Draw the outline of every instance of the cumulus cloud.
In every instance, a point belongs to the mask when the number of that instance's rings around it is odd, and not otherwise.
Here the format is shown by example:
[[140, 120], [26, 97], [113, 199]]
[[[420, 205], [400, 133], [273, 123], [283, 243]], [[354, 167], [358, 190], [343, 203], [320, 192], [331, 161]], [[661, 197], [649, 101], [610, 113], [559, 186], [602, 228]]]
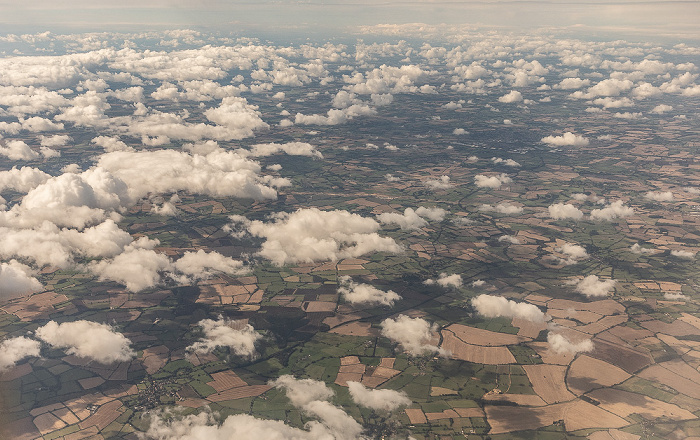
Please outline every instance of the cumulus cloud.
[[131, 195], [137, 199], [143, 197], [149, 193], [169, 193], [179, 191], [184, 191], [221, 197], [230, 196], [258, 199], [276, 199], [277, 193], [273, 186], [286, 186], [289, 182], [277, 182], [262, 178], [259, 174], [261, 168], [259, 163], [251, 160], [236, 152], [216, 149], [205, 155], [172, 150], [140, 151], [136, 152], [118, 151], [104, 154], [99, 158], [97, 166], [125, 182]]
[[429, 179], [423, 182], [426, 187], [432, 190], [437, 190], [448, 189], [452, 187], [449, 176], [444, 176], [444, 175], [437, 179]]
[[522, 94], [518, 91], [514, 90], [498, 98], [498, 101], [504, 103], [512, 103], [524, 101], [523, 100]]
[[352, 400], [359, 405], [368, 408], [378, 411], [384, 411], [389, 412], [394, 411], [402, 406], [409, 406], [412, 402], [406, 393], [389, 389], [369, 389], [360, 383], [348, 380], [347, 384]]
[[105, 152], [126, 151], [134, 151], [134, 149], [127, 145], [116, 136], [111, 137], [105, 136], [99, 136], [92, 139], [91, 142], [95, 144], [104, 148]]
[[290, 375], [283, 375], [271, 382], [270, 385], [283, 389], [293, 405], [297, 407], [302, 407], [314, 401], [325, 401], [333, 397], [334, 393], [324, 382], [311, 379], [297, 379]]
[[568, 265], [576, 264], [581, 260], [589, 258], [589, 254], [587, 252], [585, 248], [579, 245], [568, 243], [566, 243], [560, 247], [555, 249], [563, 254], [568, 258], [561, 261], [565, 264]]
[[11, 259], [8, 263], [4, 262], [0, 263], [0, 301], [6, 300], [41, 291], [43, 290], [43, 286], [33, 275], [32, 269], [28, 266]]
[[695, 258], [695, 252], [683, 250], [673, 250], [669, 253], [673, 256], [683, 259], [691, 260]]
[[338, 125], [346, 123], [356, 117], [363, 116], [371, 116], [377, 113], [375, 109], [365, 104], [354, 104], [348, 107], [340, 109], [331, 109], [327, 112], [326, 116], [318, 114], [309, 115], [305, 115], [301, 113], [296, 113], [294, 122], [295, 124], [310, 125]]
[[187, 347], [187, 350], [197, 353], [209, 353], [213, 351], [218, 347], [228, 347], [231, 353], [238, 356], [251, 357], [255, 354], [255, 343], [263, 337], [250, 325], [242, 321], [230, 320], [220, 315], [217, 320], [207, 319], [201, 320], [197, 325], [202, 328], [204, 335], [200, 340]]
[[500, 214], [509, 215], [517, 215], [523, 213], [523, 208], [515, 205], [513, 205], [508, 202], [501, 202], [494, 206], [487, 204], [483, 204], [478, 207], [479, 211], [486, 212], [495, 212]]
[[446, 288], [450, 287], [459, 288], [463, 286], [463, 280], [460, 274], [453, 274], [441, 273], [437, 279], [438, 280], [429, 279], [425, 280], [424, 284], [428, 285], [432, 285], [436, 284]]
[[584, 278], [577, 282], [576, 281], [575, 288], [576, 292], [580, 293], [588, 297], [599, 297], [608, 296], [614, 288], [616, 281], [612, 279], [601, 281], [597, 275], [589, 275]]
[[581, 135], [577, 135], [571, 132], [566, 132], [560, 136], [548, 136], [541, 139], [541, 142], [554, 146], [584, 146], [589, 144], [589, 140]]
[[679, 293], [675, 293], [665, 292], [663, 295], [664, 299], [669, 300], [680, 300], [684, 301], [688, 299], [689, 298], [685, 295]]
[[137, 292], [156, 286], [161, 280], [161, 273], [170, 270], [172, 265], [168, 257], [151, 249], [136, 248], [131, 246], [113, 258], [90, 262], [86, 267], [89, 271], [99, 276], [101, 281], [110, 280], [125, 285], [127, 289], [133, 292]]
[[669, 202], [674, 200], [674, 197], [671, 191], [650, 191], [644, 194], [644, 199], [660, 202]]
[[213, 251], [208, 253], [201, 249], [196, 252], [187, 252], [180, 258], [171, 265], [174, 269], [192, 279], [201, 280], [209, 278], [213, 276], [217, 273], [223, 273], [233, 275], [245, 274], [248, 270], [243, 265], [241, 261], [230, 258]]
[[355, 257], [372, 252], [400, 253], [402, 248], [391, 238], [379, 236], [376, 231], [381, 227], [375, 220], [341, 210], [323, 211], [316, 208], [298, 209], [292, 213], [276, 213], [270, 222], [252, 221], [242, 216], [231, 216], [232, 223], [228, 228], [234, 235], [242, 237], [247, 234], [265, 239], [258, 254], [279, 266], [291, 263], [337, 260], [342, 258]]
[[382, 328], [381, 333], [384, 336], [397, 343], [412, 356], [419, 356], [426, 353], [443, 352], [440, 348], [429, 343], [436, 337], [437, 325], [431, 324], [423, 318], [411, 318], [402, 314], [394, 319], [390, 318], [385, 319], [381, 324]]
[[44, 147], [56, 147], [65, 146], [73, 139], [67, 135], [63, 135], [45, 136], [41, 135], [40, 138], [40, 145]]
[[312, 145], [304, 142], [288, 142], [290, 143], [278, 144], [274, 143], [262, 144], [256, 144], [251, 147], [250, 153], [254, 156], [269, 156], [281, 152], [283, 152], [289, 155], [306, 156], [322, 159], [323, 155]]
[[590, 216], [592, 220], [601, 220], [610, 221], [616, 218], [622, 218], [630, 216], [634, 214], [634, 209], [623, 204], [623, 201], [618, 200], [618, 201], [609, 204], [605, 207], [600, 209], [595, 209], [591, 211]]
[[520, 240], [516, 237], [509, 235], [503, 235], [498, 238], [498, 242], [507, 242], [511, 244], [521, 244]]
[[444, 209], [438, 208], [419, 207], [415, 211], [411, 208], [406, 208], [403, 214], [395, 213], [383, 213], [377, 216], [377, 218], [381, 223], [388, 224], [396, 224], [405, 230], [418, 229], [427, 225], [427, 222], [424, 218], [434, 221], [442, 221], [447, 213]]
[[523, 319], [534, 322], [545, 322], [547, 319], [546, 315], [535, 305], [526, 303], [520, 303], [498, 296], [483, 294], [471, 299], [471, 304], [480, 315], [490, 318], [500, 317], [515, 318]]
[[0, 171], [0, 193], [6, 189], [13, 189], [19, 192], [27, 193], [41, 184], [42, 184], [52, 177], [39, 169], [25, 166], [20, 168], [14, 167], [12, 169], [5, 171]]
[[11, 160], [21, 160], [28, 161], [40, 158], [40, 154], [32, 150], [24, 141], [18, 140], [14, 140], [4, 141], [4, 147], [2, 144], [3, 140], [0, 140], [0, 155], [4, 156]]
[[568, 219], [581, 220], [583, 217], [583, 212], [571, 204], [557, 203], [558, 204], [553, 204], [548, 207], [549, 217], [556, 220]]
[[636, 243], [630, 247], [630, 251], [635, 254], [652, 254], [656, 253], [656, 250], [642, 247], [640, 244]]
[[557, 353], [568, 353], [573, 354], [581, 352], [587, 352], [592, 351], [594, 347], [593, 343], [589, 338], [576, 343], [573, 343], [564, 336], [559, 334], [548, 333], [547, 341], [551, 349]]
[[655, 114], [662, 114], [670, 111], [674, 108], [670, 105], [664, 104], [660, 104], [656, 106], [650, 111], [650, 113]]
[[504, 184], [508, 184], [512, 182], [511, 178], [505, 174], [501, 174], [497, 176], [488, 176], [479, 174], [475, 176], [474, 180], [477, 187], [497, 189], [501, 187]]
[[91, 359], [103, 364], [109, 364], [120, 361], [128, 361], [135, 357], [136, 353], [130, 348], [131, 341], [120, 333], [114, 330], [112, 326], [85, 320], [78, 320], [59, 324], [54, 321], [49, 322], [35, 331], [36, 337], [54, 347], [66, 349], [66, 353], [80, 357]]
[[40, 354], [40, 342], [22, 336], [3, 340], [0, 344], [0, 373], [1, 373], [13, 367], [18, 362], [27, 357], [38, 357]]
[[341, 276], [338, 280], [339, 282], [338, 293], [342, 294], [345, 300], [352, 304], [377, 304], [393, 306], [394, 302], [402, 298], [392, 290], [384, 291], [376, 288], [372, 285], [354, 282], [349, 276]]
[[512, 159], [505, 159], [497, 157], [492, 157], [491, 160], [494, 164], [501, 164], [506, 166], [515, 167], [519, 167], [522, 165], [516, 161]]

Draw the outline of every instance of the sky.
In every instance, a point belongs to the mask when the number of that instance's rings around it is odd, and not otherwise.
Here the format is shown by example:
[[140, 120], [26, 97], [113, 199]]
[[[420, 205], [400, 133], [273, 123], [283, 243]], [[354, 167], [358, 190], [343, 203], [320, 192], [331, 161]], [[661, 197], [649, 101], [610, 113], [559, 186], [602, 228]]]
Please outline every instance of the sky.
[[8, 32], [71, 29], [91, 31], [110, 30], [171, 28], [184, 26], [229, 28], [322, 29], [333, 30], [385, 23], [470, 24], [511, 28], [572, 28], [588, 31], [592, 29], [650, 36], [664, 35], [689, 38], [698, 38], [697, 23], [700, 19], [700, 1], [633, 1], [625, 0], [612, 2], [599, 0], [569, 1], [527, 1], [523, 0], [465, 1], [381, 1], [357, 0], [349, 2], [317, 0], [299, 1], [284, 0], [240, 1], [207, 0], [194, 2], [181, 0], [136, 1], [77, 0], [61, 1], [34, 0], [21, 2], [2, 0], [0, 4], [0, 25]]

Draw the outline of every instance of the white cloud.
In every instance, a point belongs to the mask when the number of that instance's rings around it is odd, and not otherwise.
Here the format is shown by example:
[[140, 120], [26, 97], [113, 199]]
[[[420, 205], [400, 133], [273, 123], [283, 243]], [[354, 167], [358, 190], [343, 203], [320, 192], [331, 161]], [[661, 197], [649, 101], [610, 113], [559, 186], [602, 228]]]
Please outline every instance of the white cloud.
[[496, 189], [500, 188], [504, 184], [508, 184], [512, 182], [511, 178], [505, 174], [501, 174], [498, 176], [489, 176], [477, 174], [474, 179], [476, 186], [484, 188], [489, 188]]
[[127, 289], [133, 292], [137, 292], [156, 286], [161, 280], [161, 273], [170, 270], [172, 266], [168, 257], [150, 249], [134, 248], [130, 246], [123, 252], [110, 259], [90, 262], [86, 267], [89, 271], [99, 276], [100, 281], [109, 280], [125, 285]]
[[630, 251], [635, 254], [653, 254], [657, 252], [653, 249], [650, 249], [644, 248], [637, 243], [635, 243], [630, 247]]
[[285, 390], [287, 396], [293, 405], [300, 408], [314, 401], [325, 401], [333, 397], [334, 393], [324, 382], [311, 379], [297, 379], [290, 375], [282, 375], [269, 384]]
[[18, 362], [27, 357], [38, 357], [40, 354], [40, 342], [21, 336], [7, 339], [0, 342], [0, 373], [1, 373], [13, 367]]
[[619, 200], [609, 204], [605, 207], [600, 209], [595, 209], [591, 211], [590, 216], [592, 220], [601, 220], [610, 221], [616, 218], [622, 218], [630, 216], [634, 214], [634, 209], [623, 204], [623, 201]]
[[116, 136], [111, 137], [105, 136], [99, 136], [92, 139], [90, 143], [95, 143], [95, 144], [104, 148], [105, 152], [124, 151], [135, 151], [132, 147], [128, 146]]
[[673, 256], [683, 259], [691, 260], [695, 258], [695, 252], [683, 250], [673, 250], [669, 253]]
[[36, 159], [40, 157], [39, 153], [32, 150], [24, 141], [18, 140], [10, 140], [6, 141], [4, 146], [1, 145], [2, 141], [0, 139], [0, 155], [4, 156], [12, 160], [22, 160], [27, 161]]
[[684, 301], [688, 299], [689, 298], [685, 295], [678, 293], [676, 293], [664, 292], [663, 297], [667, 300], [680, 300]]
[[673, 107], [670, 105], [664, 104], [660, 104], [656, 106], [650, 111], [650, 113], [655, 114], [662, 114], [667, 112], [673, 110]]
[[479, 211], [486, 212], [495, 212], [500, 214], [509, 215], [515, 215], [523, 213], [523, 208], [511, 204], [507, 202], [501, 202], [494, 206], [487, 204], [483, 204], [478, 207]]
[[54, 321], [49, 322], [35, 331], [36, 337], [56, 348], [65, 348], [68, 354], [91, 359], [103, 364], [109, 364], [119, 361], [128, 361], [135, 357], [136, 353], [130, 348], [131, 341], [120, 333], [115, 331], [113, 327], [109, 325], [83, 320], [67, 322], [59, 324]]
[[583, 212], [574, 206], [569, 204], [557, 203], [558, 204], [553, 204], [548, 207], [549, 217], [556, 220], [568, 219], [581, 220], [583, 217]]
[[441, 286], [446, 288], [450, 287], [459, 288], [463, 286], [463, 280], [460, 274], [448, 274], [443, 272], [438, 276], [437, 280], [429, 279], [425, 280], [423, 284], [430, 285], [437, 284]]
[[406, 208], [403, 214], [386, 212], [378, 215], [377, 218], [382, 224], [397, 224], [401, 229], [408, 230], [418, 229], [428, 225], [428, 223], [411, 208]]
[[444, 175], [437, 179], [429, 179], [423, 182], [426, 187], [432, 190], [437, 190], [448, 189], [452, 187], [449, 176]]
[[577, 135], [571, 132], [566, 132], [560, 136], [548, 136], [541, 139], [541, 142], [551, 145], [556, 146], [584, 146], [589, 144], [589, 140], [581, 135]]
[[392, 290], [386, 291], [380, 290], [369, 284], [356, 283], [348, 276], [342, 276], [338, 278], [339, 284], [338, 293], [342, 294], [345, 300], [352, 304], [379, 304], [389, 306], [393, 306], [394, 302], [402, 298]]
[[359, 405], [374, 410], [391, 412], [402, 406], [409, 406], [412, 402], [406, 393], [389, 389], [369, 389], [360, 383], [348, 380], [347, 384], [352, 400]]
[[568, 265], [576, 264], [581, 260], [589, 258], [589, 254], [587, 252], [585, 248], [579, 245], [567, 243], [555, 249], [565, 255], [567, 259], [561, 261], [565, 264]]
[[506, 166], [515, 167], [519, 167], [522, 165], [516, 161], [512, 159], [505, 159], [497, 157], [492, 157], [491, 160], [494, 164], [501, 164]]
[[588, 297], [599, 297], [608, 296], [609, 294], [614, 288], [616, 281], [612, 279], [610, 279], [603, 281], [599, 280], [598, 276], [594, 275], [589, 275], [575, 283], [575, 290], [580, 293]]
[[427, 207], [419, 206], [415, 212], [420, 216], [428, 219], [431, 221], [444, 221], [445, 216], [448, 212], [442, 208], [432, 207]]
[[586, 86], [590, 85], [590, 79], [572, 78], [565, 78], [557, 85], [553, 87], [564, 90], [572, 90], [579, 89]]
[[0, 263], [0, 302], [32, 293], [38, 292], [43, 290], [42, 284], [34, 277], [32, 269], [28, 266], [11, 259], [8, 263], [4, 262]]
[[306, 156], [322, 159], [323, 155], [312, 145], [304, 142], [288, 142], [290, 143], [278, 144], [274, 143], [262, 144], [257, 144], [252, 146], [250, 152], [254, 156], [269, 156], [279, 152], [283, 152], [289, 155]]
[[518, 91], [514, 90], [498, 98], [498, 101], [504, 103], [512, 103], [524, 101], [523, 100], [522, 94]]
[[548, 333], [547, 341], [551, 349], [558, 353], [568, 353], [573, 354], [581, 352], [587, 352], [592, 351], [594, 347], [593, 342], [588, 338], [577, 343], [573, 343], [564, 336], [560, 334], [556, 334]]
[[462, 128], [455, 128], [452, 133], [452, 134], [457, 135], [462, 135], [470, 133], [466, 130]]
[[67, 135], [63, 135], [45, 136], [41, 135], [40, 138], [40, 145], [44, 147], [56, 147], [65, 146], [73, 139]]
[[263, 337], [250, 325], [242, 321], [230, 320], [220, 315], [217, 320], [207, 319], [201, 320], [197, 325], [202, 328], [204, 335], [200, 340], [187, 347], [187, 351], [192, 351], [196, 353], [209, 353], [213, 351], [218, 347], [228, 347], [232, 354], [245, 357], [252, 357], [255, 353], [255, 343]]
[[483, 294], [471, 299], [472, 305], [480, 315], [490, 318], [501, 317], [514, 318], [518, 318], [540, 323], [546, 321], [547, 317], [539, 308], [532, 304], [524, 303], [520, 303], [498, 296]]
[[273, 216], [271, 222], [251, 221], [241, 216], [231, 216], [233, 222], [231, 226], [235, 236], [248, 234], [265, 239], [260, 250], [257, 254], [280, 266], [291, 263], [337, 260], [342, 258], [355, 257], [372, 252], [400, 253], [402, 248], [391, 238], [378, 236], [377, 232], [380, 226], [375, 220], [341, 210], [323, 211], [316, 208], [298, 209], [292, 213], [278, 213]]
[[663, 191], [665, 192], [657, 191], [649, 191], [644, 195], [645, 199], [660, 202], [669, 202], [674, 200], [673, 192], [669, 191]]
[[509, 235], [503, 235], [498, 238], [498, 242], [507, 242], [511, 244], [521, 244], [520, 240], [516, 237]]
[[0, 171], [0, 192], [6, 189], [13, 189], [20, 192], [26, 193], [50, 179], [50, 175], [36, 168], [29, 167], [25, 166], [20, 168], [14, 167], [12, 169], [5, 171]]
[[223, 273], [231, 275], [237, 275], [245, 273], [248, 271], [243, 265], [241, 261], [230, 258], [213, 251], [208, 253], [201, 249], [196, 252], [187, 252], [180, 258], [171, 265], [174, 269], [188, 277], [198, 280], [208, 279], [218, 273]]
[[427, 353], [442, 352], [438, 347], [430, 344], [431, 340], [436, 337], [437, 325], [432, 325], [427, 321], [421, 318], [411, 318], [405, 315], [399, 315], [396, 319], [388, 318], [381, 322], [382, 329], [381, 331], [382, 335], [401, 345], [410, 355], [417, 356]]
[[294, 123], [296, 124], [309, 125], [336, 125], [343, 124], [359, 116], [371, 116], [377, 113], [375, 109], [365, 104], [354, 104], [350, 106], [342, 109], [330, 109], [325, 116], [319, 114], [307, 115], [300, 113], [296, 113]]
[[621, 79], [610, 78], [610, 79], [603, 80], [591, 87], [585, 92], [579, 91], [572, 93], [572, 97], [580, 99], [592, 99], [599, 96], [619, 96], [621, 92], [629, 90], [635, 85], [631, 80], [625, 79], [621, 80]]

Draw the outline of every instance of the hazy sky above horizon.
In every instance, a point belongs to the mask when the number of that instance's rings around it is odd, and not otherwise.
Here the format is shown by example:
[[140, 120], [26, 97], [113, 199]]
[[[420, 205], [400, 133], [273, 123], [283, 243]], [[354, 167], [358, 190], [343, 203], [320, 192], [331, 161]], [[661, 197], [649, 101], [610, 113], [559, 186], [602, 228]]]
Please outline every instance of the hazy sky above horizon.
[[133, 29], [150, 29], [187, 26], [225, 27], [232, 26], [266, 29], [351, 29], [356, 26], [386, 23], [469, 24], [521, 29], [536, 28], [569, 28], [583, 30], [601, 30], [609, 33], [657, 35], [686, 38], [700, 38], [696, 23], [700, 18], [700, 1], [623, 1], [608, 2], [597, 0], [558, 2], [554, 1], [497, 0], [493, 1], [381, 1], [357, 0], [350, 2], [316, 0], [302, 1], [279, 0], [243, 1], [206, 0], [197, 2], [173, 0], [138, 1], [74, 0], [59, 2], [44, 0], [32, 0], [27, 2], [0, 1], [0, 25], [7, 32], [21, 32], [25, 30], [50, 30], [73, 29], [87, 31]]

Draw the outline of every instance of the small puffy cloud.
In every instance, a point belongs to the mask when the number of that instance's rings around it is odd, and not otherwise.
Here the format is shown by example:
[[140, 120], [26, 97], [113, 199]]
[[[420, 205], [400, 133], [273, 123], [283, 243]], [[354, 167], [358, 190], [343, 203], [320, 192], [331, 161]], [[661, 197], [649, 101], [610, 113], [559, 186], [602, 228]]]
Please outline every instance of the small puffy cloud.
[[49, 322], [35, 331], [36, 337], [56, 348], [64, 348], [68, 354], [75, 355], [79, 357], [91, 359], [103, 364], [109, 364], [120, 361], [128, 361], [135, 357], [135, 353], [130, 347], [131, 341], [109, 325], [85, 320], [67, 322], [59, 324], [54, 321]]
[[400, 178], [393, 175], [393, 174], [388, 173], [383, 177], [389, 182], [398, 182], [401, 180]]
[[669, 300], [675, 301], [680, 300], [684, 301], [688, 299], [689, 298], [685, 295], [678, 293], [665, 292], [663, 295], [664, 299]]
[[99, 136], [92, 139], [91, 142], [95, 144], [104, 148], [105, 152], [126, 151], [134, 151], [134, 149], [127, 145], [116, 136], [111, 137], [103, 136]]
[[432, 190], [437, 190], [448, 189], [452, 187], [449, 177], [444, 175], [437, 179], [429, 179], [423, 182], [426, 187]]
[[481, 287], [485, 285], [487, 283], [483, 280], [480, 279], [476, 280], [471, 283], [472, 287]]
[[304, 142], [288, 142], [290, 143], [278, 144], [274, 143], [262, 144], [257, 144], [252, 146], [250, 152], [254, 156], [268, 156], [282, 152], [283, 152], [289, 155], [302, 156], [307, 156], [322, 159], [323, 155], [312, 145]]
[[461, 135], [468, 134], [468, 131], [462, 128], [455, 128], [452, 133], [452, 134], [457, 135]]
[[12, 169], [4, 171], [0, 171], [0, 192], [6, 189], [13, 189], [19, 192], [27, 193], [38, 186], [44, 183], [52, 177], [50, 175], [36, 168], [25, 166], [20, 168], [14, 167]]
[[1, 373], [13, 367], [18, 362], [27, 357], [38, 357], [40, 354], [40, 342], [22, 336], [3, 340], [0, 344], [0, 373]]
[[179, 259], [172, 264], [173, 268], [180, 273], [197, 280], [201, 280], [209, 278], [213, 276], [217, 273], [223, 273], [231, 275], [238, 275], [248, 272], [241, 261], [230, 258], [213, 251], [208, 253], [203, 250], [199, 250], [196, 252], [187, 252]]
[[505, 159], [497, 157], [492, 157], [491, 160], [494, 164], [499, 164], [512, 167], [519, 167], [522, 165], [516, 161], [512, 159]]
[[516, 237], [509, 235], [503, 235], [498, 238], [498, 242], [506, 242], [512, 244], [521, 244], [520, 240]]
[[500, 214], [509, 215], [517, 215], [523, 213], [523, 208], [518, 206], [513, 205], [507, 202], [501, 202], [494, 206], [487, 204], [483, 204], [478, 207], [479, 211], [486, 212], [495, 212]]
[[555, 249], [565, 255], [567, 257], [562, 262], [567, 265], [570, 265], [578, 263], [581, 260], [589, 258], [589, 254], [587, 252], [585, 248], [579, 245], [568, 243], [566, 243], [560, 247]]
[[419, 206], [415, 212], [420, 216], [428, 219], [431, 221], [443, 221], [447, 212], [447, 211], [441, 208], [433, 207], [427, 207]]
[[669, 202], [674, 200], [673, 192], [669, 191], [648, 191], [644, 196], [645, 199], [660, 202]]
[[562, 136], [548, 136], [541, 139], [541, 142], [554, 146], [584, 146], [589, 144], [589, 140], [581, 135], [577, 135], [571, 132], [565, 132]]
[[376, 288], [372, 285], [354, 282], [349, 276], [341, 276], [338, 280], [339, 282], [338, 293], [342, 294], [345, 300], [352, 304], [379, 304], [389, 306], [393, 306], [394, 302], [402, 298], [392, 290], [384, 291]]
[[650, 113], [655, 114], [662, 114], [670, 111], [674, 108], [670, 105], [664, 104], [660, 104], [656, 106], [650, 111]]
[[41, 135], [40, 138], [40, 145], [44, 147], [56, 147], [65, 146], [73, 139], [67, 135], [63, 135], [45, 136]]
[[111, 259], [104, 259], [100, 261], [90, 263], [87, 267], [89, 271], [99, 276], [100, 280], [108, 280], [115, 281], [126, 286], [127, 289], [133, 292], [137, 292], [157, 285], [161, 279], [160, 273], [171, 269], [171, 263], [167, 256], [156, 252], [150, 249], [135, 248], [131, 247], [123, 252]]
[[573, 78], [567, 78], [563, 79], [560, 83], [554, 86], [554, 88], [565, 90], [574, 90], [582, 88], [590, 85], [590, 79], [583, 79], [575, 77]]
[[408, 230], [418, 229], [428, 225], [428, 223], [411, 208], [406, 208], [403, 214], [386, 212], [378, 215], [377, 218], [382, 224], [397, 224], [401, 229]]
[[592, 220], [601, 220], [610, 221], [616, 218], [622, 218], [630, 216], [634, 214], [634, 209], [623, 204], [623, 201], [619, 200], [618, 201], [611, 203], [605, 207], [600, 209], [595, 209], [591, 211], [590, 216]]
[[620, 119], [638, 119], [642, 117], [642, 113], [640, 112], [617, 112], [613, 114], [613, 117]]
[[518, 91], [514, 90], [498, 98], [498, 101], [504, 103], [512, 103], [524, 101], [523, 100], [522, 94]]
[[220, 315], [217, 320], [207, 319], [199, 321], [197, 325], [202, 328], [204, 335], [200, 340], [187, 347], [187, 350], [197, 353], [209, 353], [213, 351], [218, 347], [228, 347], [231, 353], [238, 356], [251, 357], [255, 354], [255, 343], [263, 337], [250, 325], [242, 321], [230, 320]]
[[436, 337], [437, 325], [431, 324], [423, 318], [412, 318], [401, 314], [396, 319], [388, 318], [381, 322], [382, 329], [380, 333], [384, 336], [397, 343], [411, 355], [418, 356], [427, 353], [441, 352], [441, 349], [429, 343]]
[[33, 272], [31, 268], [13, 259], [6, 263], [4, 262], [0, 263], [0, 301], [4, 301], [10, 299], [41, 291], [43, 290], [42, 284], [33, 276]]
[[695, 252], [683, 250], [672, 250], [670, 253], [671, 255], [681, 259], [691, 260], [695, 258]]
[[11, 160], [25, 160], [25, 161], [37, 159], [40, 155], [29, 147], [24, 141], [18, 140], [9, 140], [11, 141], [6, 141], [4, 146], [0, 143], [0, 155], [4, 156]]
[[576, 343], [573, 343], [564, 336], [560, 334], [549, 333], [547, 339], [548, 344], [553, 351], [557, 353], [566, 353], [573, 354], [581, 352], [587, 352], [592, 351], [594, 347], [593, 343], [589, 338]]
[[447, 213], [444, 209], [438, 208], [432, 208], [420, 207], [415, 210], [411, 208], [406, 208], [403, 214], [393, 213], [383, 213], [377, 216], [377, 218], [381, 223], [388, 224], [396, 224], [405, 230], [418, 229], [427, 225], [427, 222], [424, 218], [434, 221], [442, 221]]
[[597, 275], [588, 275], [575, 284], [575, 291], [589, 297], [601, 297], [608, 296], [614, 288], [616, 281], [612, 279], [601, 281]]
[[409, 406], [412, 402], [406, 393], [389, 389], [369, 389], [360, 383], [348, 380], [347, 384], [352, 400], [359, 405], [368, 408], [378, 411], [385, 411], [390, 412], [395, 410], [402, 406]]
[[524, 320], [541, 323], [546, 321], [547, 317], [539, 308], [532, 304], [524, 303], [520, 303], [498, 296], [483, 294], [471, 299], [471, 304], [480, 315], [490, 318], [501, 317], [526, 319]]
[[325, 401], [333, 397], [334, 393], [324, 382], [311, 379], [297, 379], [290, 375], [283, 375], [270, 383], [273, 387], [284, 389], [287, 396], [293, 405], [300, 408], [314, 401]]
[[486, 188], [498, 189], [504, 184], [508, 184], [512, 182], [511, 178], [505, 174], [501, 174], [497, 176], [488, 176], [479, 174], [475, 176], [474, 180], [477, 187]]
[[450, 287], [459, 288], [463, 286], [463, 280], [460, 274], [453, 274], [441, 273], [436, 280], [430, 279], [425, 280], [424, 284], [428, 285], [432, 285], [436, 284], [446, 288]]
[[247, 234], [265, 239], [260, 250], [257, 254], [279, 266], [291, 263], [323, 261], [328, 260], [335, 261], [342, 258], [356, 257], [372, 252], [400, 253], [402, 249], [392, 238], [379, 236], [376, 231], [381, 227], [375, 220], [341, 210], [323, 211], [316, 208], [298, 209], [292, 213], [278, 213], [273, 216], [271, 222], [251, 221], [242, 216], [231, 216], [232, 224], [227, 227], [235, 236], [242, 237]]
[[630, 247], [630, 252], [634, 253], [635, 254], [652, 254], [656, 253], [656, 249], [650, 249], [642, 247], [640, 244], [636, 243]]
[[583, 217], [583, 212], [576, 207], [570, 204], [560, 203], [556, 203], [558, 204], [553, 204], [548, 207], [549, 217], [556, 220], [568, 219], [581, 220]]

